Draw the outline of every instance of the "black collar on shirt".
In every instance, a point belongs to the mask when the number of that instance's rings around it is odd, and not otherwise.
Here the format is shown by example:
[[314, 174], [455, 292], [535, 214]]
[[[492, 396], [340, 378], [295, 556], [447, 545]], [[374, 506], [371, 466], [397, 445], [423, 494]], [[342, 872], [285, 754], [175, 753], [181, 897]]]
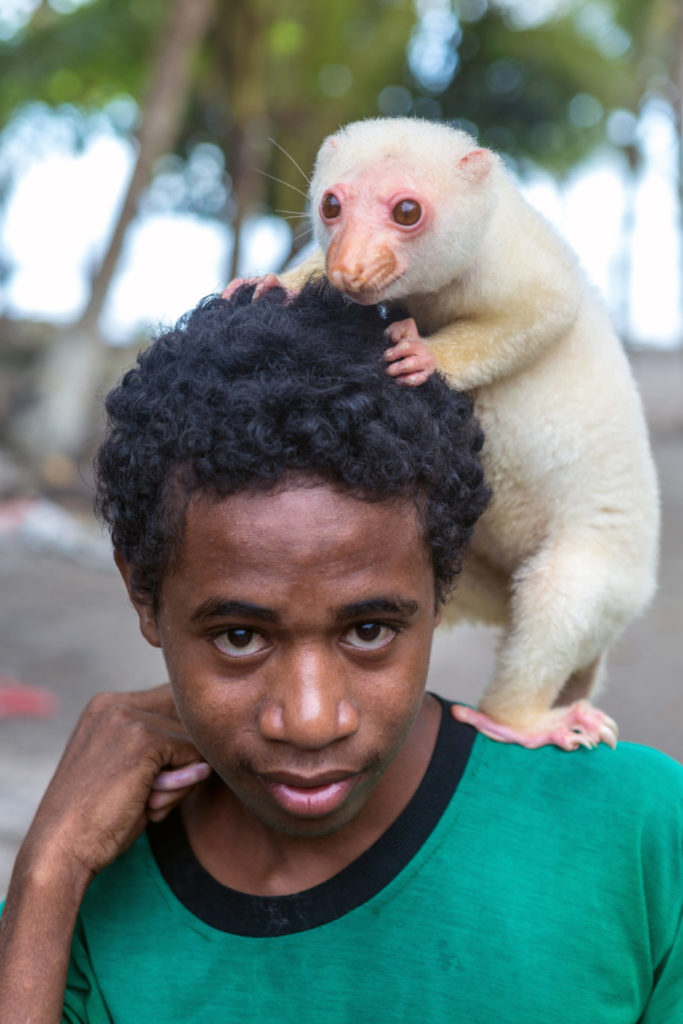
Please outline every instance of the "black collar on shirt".
[[374, 844], [336, 875], [313, 888], [292, 894], [271, 897], [247, 894], [222, 885], [201, 866], [189, 844], [178, 808], [161, 823], [148, 825], [147, 835], [155, 860], [166, 882], [183, 905], [203, 922], [219, 930], [250, 937], [274, 937], [298, 932], [317, 927], [344, 915], [373, 897], [405, 867], [430, 835], [448, 805], [465, 768], [476, 733], [474, 729], [453, 719], [447, 702], [439, 698], [442, 708], [441, 722], [432, 758], [417, 791], [396, 820]]

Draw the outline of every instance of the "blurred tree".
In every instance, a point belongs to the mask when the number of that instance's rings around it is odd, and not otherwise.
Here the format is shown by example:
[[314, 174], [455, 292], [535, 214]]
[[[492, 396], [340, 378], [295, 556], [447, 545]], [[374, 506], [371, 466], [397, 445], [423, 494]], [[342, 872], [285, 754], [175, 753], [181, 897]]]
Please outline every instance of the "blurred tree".
[[[413, 87], [439, 103], [443, 116], [477, 133], [482, 143], [503, 152], [523, 175], [529, 161], [562, 175], [597, 149], [609, 145], [622, 155], [625, 183], [620, 256], [616, 280], [615, 311], [623, 334], [628, 332], [637, 183], [645, 161], [639, 116], [653, 101], [665, 104], [677, 126], [681, 238], [683, 234], [683, 151], [681, 147], [683, 104], [683, 6], [680, 0], [556, 0], [534, 5], [515, 0], [455, 0], [449, 44], [453, 50], [449, 81], [433, 84], [421, 77], [419, 62], [412, 70]], [[424, 0], [438, 9], [440, 0]]]
[[662, 105], [668, 110], [675, 126], [677, 183], [679, 219], [679, 236], [683, 241], [683, 4], [678, 0], [620, 0], [615, 10], [615, 17], [629, 38], [629, 74], [624, 84], [620, 107], [607, 120], [608, 140], [620, 149], [624, 156], [631, 184], [627, 189], [622, 231], [624, 241], [622, 249], [620, 317], [624, 325], [628, 323], [629, 316], [633, 229], [635, 222], [635, 202], [637, 181], [643, 170], [645, 157], [638, 119], [641, 112], [654, 104]]
[[[232, 187], [224, 215], [240, 224], [250, 209], [258, 210], [264, 201], [275, 206], [287, 205], [287, 187], [291, 195], [295, 166], [269, 139], [282, 143], [302, 167], [309, 167], [322, 135], [351, 120], [376, 110], [377, 95], [388, 82], [401, 79], [406, 42], [416, 18], [412, 0], [332, 0], [324, 6], [307, 0], [216, 0], [213, 20], [188, 80], [184, 107], [176, 123], [174, 148], [185, 159], [202, 143], [217, 144], [223, 150], [227, 184]], [[0, 46], [4, 74], [3, 91], [0, 97], [0, 128], [22, 104], [37, 100], [52, 105], [71, 104], [83, 109], [101, 108], [125, 93], [142, 103], [149, 63], [167, 7], [159, 0], [141, 0], [122, 6], [115, 0], [43, 2], [21, 30]], [[270, 184], [259, 184], [256, 169], [266, 166]], [[238, 246], [232, 261], [238, 263]]]
[[[323, 5], [304, 0], [237, 0], [218, 5], [216, 23], [203, 55], [204, 65], [197, 80], [189, 117], [185, 123], [182, 140], [186, 153], [201, 139], [221, 142], [233, 184], [231, 220], [235, 236], [228, 279], [239, 271], [241, 228], [248, 215], [262, 212], [265, 204], [272, 209], [289, 210], [298, 189], [305, 190], [306, 179], [296, 167], [309, 168], [322, 136], [343, 123], [374, 111], [381, 86], [401, 75], [405, 53], [405, 43], [416, 18], [411, 0], [333, 0]], [[296, 202], [294, 217], [302, 213], [304, 202]]]
[[98, 322], [109, 285], [119, 258], [126, 230], [136, 214], [141, 195], [151, 180], [155, 162], [175, 145], [192, 76], [192, 63], [197, 49], [205, 35], [214, 9], [214, 0], [170, 0], [152, 60], [149, 87], [142, 105], [140, 126], [137, 133], [138, 155], [121, 211], [104, 257], [92, 280], [90, 298], [79, 323], [85, 334], [96, 335]]
[[[227, 181], [231, 183], [224, 212], [233, 227], [234, 240], [229, 277], [239, 266], [241, 228], [248, 215], [261, 212], [266, 201], [290, 205], [282, 196], [306, 183], [303, 178], [291, 186], [298, 156], [308, 166], [322, 134], [371, 109], [381, 85], [402, 70], [406, 40], [415, 17], [411, 0], [335, 0], [323, 6], [297, 0], [282, 4], [273, 0], [175, 0], [167, 6], [156, 0], [139, 0], [123, 7], [114, 0], [48, 3], [42, 0], [22, 30], [13, 34], [4, 47], [3, 61], [7, 86], [0, 104], [0, 117], [7, 119], [22, 102], [38, 99], [48, 103], [99, 107], [126, 91], [139, 100], [149, 79], [137, 133], [138, 157], [121, 213], [101, 265], [93, 276], [90, 298], [79, 322], [49, 351], [39, 379], [37, 400], [15, 424], [15, 435], [27, 451], [51, 465], [63, 465], [62, 455], [76, 455], [84, 435], [86, 415], [85, 397], [93, 393], [97, 379], [99, 338], [97, 324], [126, 232], [161, 155], [175, 149], [189, 158], [207, 142], [223, 148]], [[270, 147], [270, 165], [265, 179], [259, 171], [268, 161], [269, 138], [286, 137], [290, 158], [276, 145]], [[147, 67], [152, 52], [151, 74]]]
[[[192, 58], [208, 27], [214, 0], [172, 0], [166, 9], [150, 70], [149, 85], [137, 137], [139, 154], [116, 225], [103, 259], [92, 279], [89, 300], [79, 321], [58, 344], [50, 346], [37, 375], [35, 400], [13, 425], [14, 436], [25, 451], [41, 462], [44, 472], [54, 475], [54, 466], [65, 466], [65, 457], [77, 454], [85, 437], [92, 399], [100, 376], [101, 344], [98, 329], [99, 316], [118, 260], [127, 228], [135, 215], [140, 197], [152, 175], [154, 162], [174, 144], [190, 79]], [[37, 10], [34, 20], [40, 20], [45, 5]], [[72, 88], [79, 79], [73, 74]]]
[[528, 159], [561, 174], [605, 141], [605, 111], [619, 106], [630, 77], [629, 37], [614, 24], [608, 45], [593, 28], [585, 13], [608, 6], [595, 0], [578, 0], [541, 5], [543, 16], [532, 14], [539, 7], [510, 0], [457, 0], [450, 44], [453, 50], [452, 73], [447, 83], [437, 83], [435, 88], [421, 75], [419, 64], [413, 70], [414, 87], [424, 96], [432, 96], [439, 103], [444, 117], [477, 132], [482, 143], [505, 153], [522, 171]]

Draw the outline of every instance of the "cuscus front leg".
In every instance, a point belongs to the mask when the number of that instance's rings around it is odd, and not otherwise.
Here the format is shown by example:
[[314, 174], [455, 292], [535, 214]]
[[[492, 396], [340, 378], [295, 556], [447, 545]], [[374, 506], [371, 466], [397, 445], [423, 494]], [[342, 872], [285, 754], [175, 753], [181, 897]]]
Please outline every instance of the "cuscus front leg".
[[397, 378], [398, 383], [414, 386], [422, 385], [436, 369], [436, 363], [432, 352], [419, 335], [414, 319], [410, 318], [392, 323], [385, 332], [392, 345], [385, 351], [384, 358], [388, 362], [387, 373]]
[[457, 720], [471, 725], [484, 735], [499, 742], [517, 744], [532, 749], [547, 745], [554, 745], [568, 751], [576, 750], [580, 745], [592, 749], [602, 741], [613, 749], [617, 746], [618, 727], [612, 718], [585, 700], [581, 700], [565, 707], [554, 708], [538, 716], [521, 729], [506, 725], [484, 713], [464, 705], [454, 704], [451, 709], [453, 715]]

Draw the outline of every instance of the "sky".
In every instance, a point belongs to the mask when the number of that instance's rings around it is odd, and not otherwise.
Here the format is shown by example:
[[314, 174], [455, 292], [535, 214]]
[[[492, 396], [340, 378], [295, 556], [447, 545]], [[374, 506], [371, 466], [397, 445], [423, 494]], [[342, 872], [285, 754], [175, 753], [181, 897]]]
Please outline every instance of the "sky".
[[[79, 152], [43, 133], [40, 144], [32, 145], [25, 131], [23, 151], [14, 138], [4, 144], [4, 157], [20, 164], [0, 225], [0, 251], [12, 270], [0, 288], [0, 313], [66, 323], [77, 318], [87, 299], [89, 272], [101, 256], [116, 217], [135, 157], [132, 145], [102, 122], [99, 130], [89, 131]], [[231, 242], [228, 228], [216, 220], [189, 214], [149, 210], [133, 222], [103, 316], [102, 327], [111, 343], [124, 343], [140, 332], [170, 323], [204, 296], [225, 286]], [[637, 188], [628, 317], [631, 335], [639, 344], [671, 348], [682, 341], [681, 257], [674, 183], [675, 143], [671, 121], [665, 111], [655, 105], [643, 116], [640, 127], [648, 160]], [[577, 252], [586, 272], [608, 302], [614, 306], [625, 195], [621, 165], [615, 151], [607, 150], [574, 172], [561, 189], [548, 174], [539, 173], [522, 187], [528, 199], [553, 222]], [[264, 272], [277, 266], [288, 248], [288, 226], [278, 218], [258, 218], [247, 225], [242, 275]]]

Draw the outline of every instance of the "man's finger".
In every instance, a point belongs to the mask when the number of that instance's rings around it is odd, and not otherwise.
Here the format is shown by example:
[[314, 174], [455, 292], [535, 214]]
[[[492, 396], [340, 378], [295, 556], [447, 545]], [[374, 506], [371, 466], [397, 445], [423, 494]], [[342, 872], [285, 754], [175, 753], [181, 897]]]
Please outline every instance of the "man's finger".
[[183, 802], [192, 791], [193, 787], [186, 787], [171, 793], [152, 792], [149, 797], [147, 803], [147, 810], [148, 814], [153, 814], [156, 812], [172, 808]]
[[165, 792], [172, 792], [195, 784], [209, 777], [212, 770], [209, 764], [203, 761], [188, 764], [180, 768], [161, 771], [155, 778], [152, 785], [152, 791]]
[[177, 713], [170, 683], [166, 683], [155, 687], [139, 691], [125, 691], [112, 695], [117, 698], [124, 698], [128, 704], [140, 710], [167, 715], [177, 719]]

